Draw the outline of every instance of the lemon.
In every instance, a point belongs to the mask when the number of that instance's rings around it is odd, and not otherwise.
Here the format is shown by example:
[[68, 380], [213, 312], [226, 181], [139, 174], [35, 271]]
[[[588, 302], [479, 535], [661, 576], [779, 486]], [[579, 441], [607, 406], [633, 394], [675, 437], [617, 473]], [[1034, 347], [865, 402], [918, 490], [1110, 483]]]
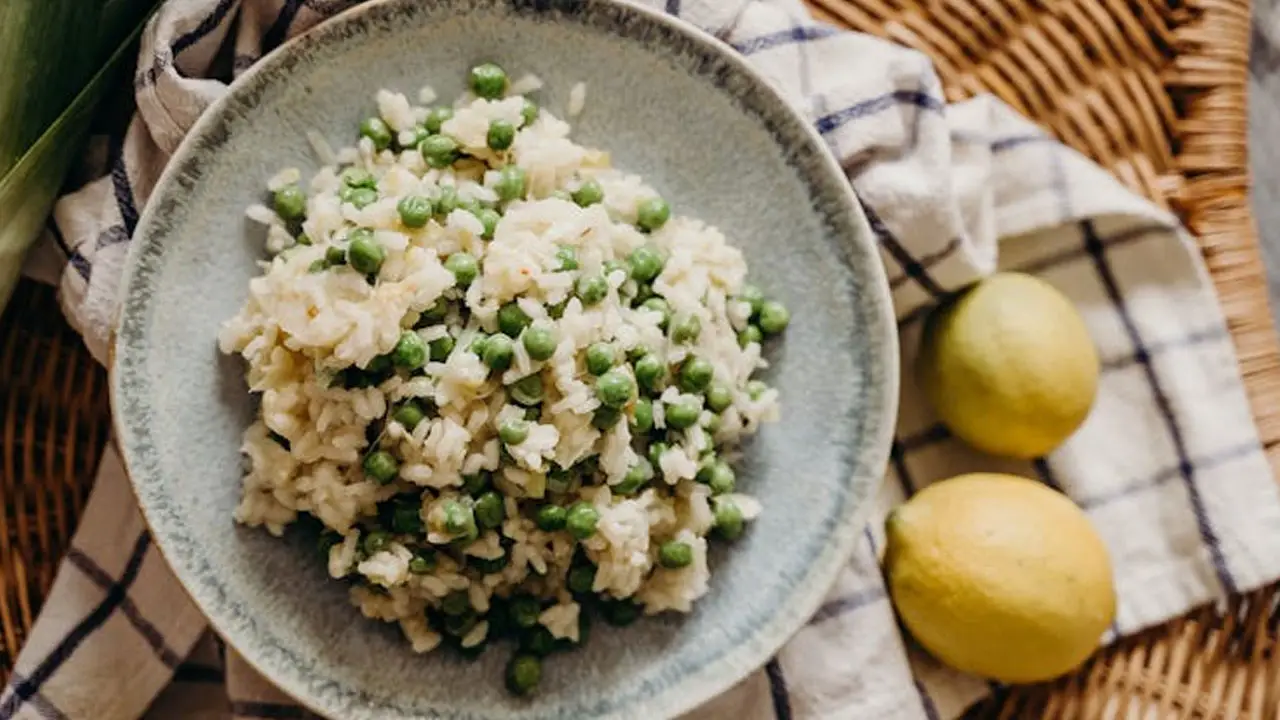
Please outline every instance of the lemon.
[[1069, 300], [1046, 282], [1023, 273], [1000, 273], [987, 278], [932, 315], [925, 325], [917, 367], [920, 384], [941, 420], [958, 438], [990, 454], [1021, 458], [1042, 456], [1057, 447], [1079, 427], [1087, 416], [1096, 396], [1099, 368], [1097, 352], [1082, 319]]
[[966, 474], [931, 485], [894, 510], [886, 521], [887, 541], [885, 567], [891, 597], [905, 625], [924, 648], [949, 666], [1007, 683], [1038, 682], [1060, 676], [1079, 666], [1099, 644], [1100, 636], [1113, 620], [1116, 601], [1107, 549], [1083, 513], [1065, 496], [1031, 480], [1003, 474]]

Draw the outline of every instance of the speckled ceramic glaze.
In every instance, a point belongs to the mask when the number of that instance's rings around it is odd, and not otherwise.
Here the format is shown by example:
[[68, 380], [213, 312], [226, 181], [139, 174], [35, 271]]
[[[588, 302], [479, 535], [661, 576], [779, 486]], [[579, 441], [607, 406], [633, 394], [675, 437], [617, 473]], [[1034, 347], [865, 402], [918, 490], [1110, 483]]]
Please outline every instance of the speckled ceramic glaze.
[[[648, 11], [597, 0], [575, 2], [390, 0], [360, 7], [313, 30], [263, 61], [206, 113], [164, 173], [133, 239], [111, 386], [120, 442], [146, 518], [165, 557], [218, 632], [268, 678], [317, 711], [334, 718], [658, 718], [694, 708], [763, 663], [814, 611], [849, 555], [886, 461], [897, 391], [897, 347], [886, 282], [865, 222], [839, 168], [803, 120], [720, 42]], [[263, 182], [281, 166], [317, 169], [303, 131], [316, 128], [336, 147], [348, 142], [379, 85], [411, 92], [428, 83], [446, 98], [461, 91], [466, 68], [482, 60], [496, 60], [515, 75], [533, 71], [548, 83], [537, 99], [555, 112], [563, 108], [573, 83], [587, 82], [587, 109], [575, 123], [576, 137], [611, 151], [616, 165], [643, 175], [683, 212], [718, 225], [746, 254], [755, 280], [794, 309], [785, 343], [773, 349], [768, 379], [781, 390], [783, 419], [753, 439], [739, 473], [741, 487], [761, 499], [766, 511], [739, 543], [714, 550], [712, 588], [689, 616], [646, 619], [622, 631], [599, 624], [583, 650], [550, 658], [538, 696], [524, 701], [507, 696], [500, 678], [510, 650], [494, 649], [472, 663], [445, 652], [414, 656], [395, 627], [363, 619], [306, 545], [233, 524], [241, 476], [240, 436], [254, 412], [239, 358], [219, 356], [215, 341], [220, 324], [238, 311], [262, 256], [261, 239], [243, 219], [243, 208], [264, 198]]]

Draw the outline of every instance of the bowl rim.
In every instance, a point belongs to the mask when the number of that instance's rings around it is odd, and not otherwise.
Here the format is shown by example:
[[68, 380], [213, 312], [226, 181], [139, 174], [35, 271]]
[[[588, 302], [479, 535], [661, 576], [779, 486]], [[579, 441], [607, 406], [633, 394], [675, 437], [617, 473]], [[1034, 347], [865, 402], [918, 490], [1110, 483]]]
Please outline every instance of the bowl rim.
[[[807, 585], [798, 585], [792, 607], [782, 607], [738, 650], [721, 657], [713, 667], [732, 670], [714, 682], [685, 682], [670, 686], [646, 700], [645, 717], [673, 717], [694, 709], [725, 692], [767, 663], [804, 625], [817, 610], [850, 557], [875, 504], [875, 496], [885, 478], [899, 407], [900, 349], [891, 293], [883, 263], [876, 261], [862, 268], [872, 282], [860, 292], [879, 309], [877, 324], [883, 330], [871, 355], [879, 366], [880, 385], [868, 388], [881, 410], [879, 421], [853, 454], [854, 473], [844, 482], [853, 483], [865, 473], [870, 486], [861, 505], [831, 533], [832, 542], [810, 564], [819, 568]], [[142, 242], [130, 241], [120, 284], [121, 307], [109, 339], [107, 371], [114, 441], [146, 530], [179, 586], [214, 631], [260, 676], [301, 706], [321, 717], [332, 717], [337, 708], [329, 707], [270, 668], [256, 653], [251, 638], [235, 636], [194, 588], [200, 584], [193, 570], [174, 560], [151, 514], [136, 476], [124, 413], [117, 344], [137, 279]], [[156, 199], [171, 192], [189, 159], [200, 152], [199, 142], [235, 102], [253, 88], [273, 82], [260, 77], [287, 63], [291, 56], [313, 44], [322, 42], [342, 26], [383, 7], [414, 4], [415, 0], [367, 0], [327, 18], [269, 52], [228, 85], [225, 92], [204, 109], [163, 168], [140, 215], [132, 241], [146, 237], [160, 210]], [[811, 146], [820, 149], [821, 170], [810, 174], [836, 186], [859, 244], [866, 243], [868, 256], [875, 257], [874, 235], [861, 201], [820, 134], [777, 88], [728, 43], [689, 22], [631, 0], [574, 0], [571, 5], [616, 7], [684, 37], [710, 51], [751, 82], [799, 126]], [[494, 0], [512, 6], [528, 4], [525, 0]]]

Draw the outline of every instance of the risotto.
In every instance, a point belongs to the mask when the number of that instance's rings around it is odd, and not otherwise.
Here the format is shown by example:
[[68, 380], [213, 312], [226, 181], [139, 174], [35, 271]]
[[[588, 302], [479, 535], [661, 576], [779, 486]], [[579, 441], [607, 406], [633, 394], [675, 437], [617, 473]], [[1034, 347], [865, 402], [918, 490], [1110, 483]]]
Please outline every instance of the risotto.
[[[265, 226], [268, 254], [241, 310], [221, 331], [221, 349], [244, 357], [250, 390], [260, 396], [260, 413], [243, 438], [247, 468], [236, 520], [280, 535], [295, 521], [316, 525], [328, 574], [349, 584], [351, 601], [369, 618], [397, 624], [417, 653], [448, 644], [470, 655], [509, 637], [518, 648], [507, 666], [507, 687], [521, 695], [537, 687], [547, 655], [583, 643], [591, 615], [621, 626], [644, 614], [687, 611], [708, 589], [707, 542], [737, 539], [761, 509], [752, 497], [736, 491], [732, 460], [736, 446], [777, 415], [777, 392], [751, 376], [766, 365], [761, 348], [789, 322], [787, 309], [748, 283], [744, 257], [714, 228], [678, 213], [642, 179], [612, 169], [608, 153], [573, 143], [568, 125], [525, 96], [541, 84], [531, 76], [510, 83], [503, 69], [487, 63], [471, 69], [468, 92], [451, 105], [436, 105], [428, 87], [415, 99], [385, 89], [376, 93], [377, 114], [362, 122], [356, 146], [336, 152], [312, 139], [326, 165], [305, 183], [298, 170], [285, 169], [267, 182], [272, 206], [254, 205], [247, 214]], [[569, 114], [582, 108], [585, 89], [577, 86]]]

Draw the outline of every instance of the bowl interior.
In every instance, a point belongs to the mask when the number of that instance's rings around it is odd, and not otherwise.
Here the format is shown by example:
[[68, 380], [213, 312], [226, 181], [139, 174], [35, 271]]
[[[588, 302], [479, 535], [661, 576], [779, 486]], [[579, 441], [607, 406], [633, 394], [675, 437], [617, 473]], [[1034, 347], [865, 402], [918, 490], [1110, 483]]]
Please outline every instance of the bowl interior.
[[[600, 1], [546, 6], [498, 0], [392, 2], [372, 4], [321, 26], [262, 63], [203, 118], [158, 185], [134, 239], [112, 384], [120, 441], [146, 517], [166, 558], [219, 632], [267, 677], [317, 710], [336, 717], [654, 717], [683, 710], [724, 689], [763, 661], [813, 611], [848, 553], [883, 469], [896, 394], [896, 346], [883, 274], [861, 215], [836, 166], [801, 120], [718, 43], [642, 10]], [[263, 181], [283, 166], [318, 169], [305, 132], [318, 131], [335, 147], [347, 145], [379, 86], [414, 94], [425, 84], [447, 99], [460, 92], [467, 67], [484, 60], [499, 62], [515, 76], [532, 71], [547, 83], [537, 100], [561, 117], [573, 83], [586, 82], [586, 111], [574, 122], [576, 138], [611, 151], [615, 165], [643, 175], [683, 212], [718, 226], [746, 253], [755, 281], [794, 310], [785, 343], [771, 349], [768, 378], [781, 391], [783, 422], [769, 426], [751, 443], [739, 471], [740, 488], [759, 497], [766, 510], [742, 541], [713, 555], [712, 590], [688, 617], [647, 619], [621, 631], [598, 623], [585, 649], [550, 659], [539, 694], [531, 700], [512, 700], [500, 686], [507, 650], [492, 650], [473, 663], [442, 653], [414, 656], [395, 627], [364, 620], [346, 600], [344, 586], [328, 579], [309, 539], [292, 532], [282, 541], [232, 523], [241, 473], [240, 436], [254, 412], [239, 358], [220, 356], [215, 345], [219, 325], [237, 312], [262, 256], [261, 237], [243, 217], [244, 207], [264, 199]]]

